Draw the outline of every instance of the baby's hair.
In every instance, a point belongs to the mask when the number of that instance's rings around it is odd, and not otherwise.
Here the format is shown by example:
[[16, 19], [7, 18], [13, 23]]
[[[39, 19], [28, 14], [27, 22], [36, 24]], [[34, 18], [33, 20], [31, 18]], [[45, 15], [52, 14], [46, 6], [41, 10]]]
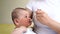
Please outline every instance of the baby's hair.
[[13, 23], [14, 21], [14, 19], [19, 17], [18, 12], [19, 14], [19, 11], [23, 10], [27, 10], [24, 8], [16, 8], [12, 11], [11, 15]]

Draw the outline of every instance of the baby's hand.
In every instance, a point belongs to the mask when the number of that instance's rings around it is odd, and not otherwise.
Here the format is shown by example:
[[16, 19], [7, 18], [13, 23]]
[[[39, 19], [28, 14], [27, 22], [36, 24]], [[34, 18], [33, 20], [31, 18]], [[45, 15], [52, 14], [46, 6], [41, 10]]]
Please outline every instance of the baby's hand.
[[13, 34], [22, 34], [27, 31], [27, 28], [23, 26], [20, 27], [15, 29], [12, 33]]

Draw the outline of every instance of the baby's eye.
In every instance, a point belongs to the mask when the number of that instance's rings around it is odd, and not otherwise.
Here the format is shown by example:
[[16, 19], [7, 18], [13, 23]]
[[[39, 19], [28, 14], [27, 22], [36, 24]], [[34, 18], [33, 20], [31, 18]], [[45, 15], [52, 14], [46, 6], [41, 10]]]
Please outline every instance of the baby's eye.
[[27, 16], [24, 17], [27, 18]]
[[32, 19], [32, 16], [29, 17]]

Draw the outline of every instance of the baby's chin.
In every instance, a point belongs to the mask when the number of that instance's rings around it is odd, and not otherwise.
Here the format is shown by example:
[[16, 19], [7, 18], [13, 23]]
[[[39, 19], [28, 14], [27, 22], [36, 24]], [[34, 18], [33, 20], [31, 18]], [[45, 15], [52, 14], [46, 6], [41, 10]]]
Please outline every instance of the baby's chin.
[[32, 25], [32, 23], [31, 23], [26, 27], [30, 28]]
[[27, 25], [28, 28], [31, 24], [28, 24], [30, 25]]
[[31, 24], [26, 24], [25, 26], [28, 28]]

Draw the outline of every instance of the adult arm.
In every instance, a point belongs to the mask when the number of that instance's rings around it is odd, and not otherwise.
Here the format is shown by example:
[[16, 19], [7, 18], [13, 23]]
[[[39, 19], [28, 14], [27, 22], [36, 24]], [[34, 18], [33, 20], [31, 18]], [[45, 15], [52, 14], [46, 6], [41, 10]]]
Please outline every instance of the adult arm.
[[36, 12], [36, 17], [39, 22], [50, 27], [50, 28], [54, 30], [60, 34], [60, 23], [59, 23], [51, 18], [44, 12], [43, 11], [38, 9]]

